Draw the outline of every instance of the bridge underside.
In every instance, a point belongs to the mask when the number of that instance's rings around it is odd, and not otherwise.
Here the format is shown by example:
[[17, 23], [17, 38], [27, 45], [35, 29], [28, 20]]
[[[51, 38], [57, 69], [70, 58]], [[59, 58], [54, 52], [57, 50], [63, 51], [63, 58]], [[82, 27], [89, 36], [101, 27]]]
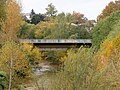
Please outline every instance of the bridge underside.
[[80, 48], [82, 46], [87, 48], [91, 47], [92, 44], [90, 43], [34, 43], [34, 45], [38, 47], [38, 49], [39, 47], [41, 51], [51, 51], [62, 50], [66, 50], [71, 48], [76, 49]]

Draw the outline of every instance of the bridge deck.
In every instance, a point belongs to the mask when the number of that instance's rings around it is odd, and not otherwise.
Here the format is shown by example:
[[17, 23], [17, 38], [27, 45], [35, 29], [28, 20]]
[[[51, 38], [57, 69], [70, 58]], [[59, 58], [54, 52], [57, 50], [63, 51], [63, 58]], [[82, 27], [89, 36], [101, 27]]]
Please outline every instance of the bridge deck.
[[45, 43], [47, 44], [48, 43], [57, 43], [55, 44], [64, 43], [82, 43], [83, 44], [88, 43], [92, 43], [91, 40], [92, 39], [20, 39], [20, 42], [23, 43], [40, 43], [38, 44], [42, 43], [40, 44]]
[[85, 46], [86, 47], [90, 47], [92, 43], [91, 40], [92, 39], [20, 39], [20, 41], [19, 39], [20, 43], [31, 43], [38, 47], [38, 49], [39, 47], [41, 51], [51, 51], [62, 50], [66, 50], [70, 48], [78, 49], [81, 45]]

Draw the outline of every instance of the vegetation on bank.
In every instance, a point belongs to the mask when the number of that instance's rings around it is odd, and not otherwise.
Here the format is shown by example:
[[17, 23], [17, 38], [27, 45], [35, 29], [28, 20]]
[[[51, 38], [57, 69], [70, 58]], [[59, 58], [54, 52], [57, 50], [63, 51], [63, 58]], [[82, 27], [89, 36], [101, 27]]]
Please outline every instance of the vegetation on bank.
[[[13, 89], [18, 90], [22, 90], [22, 86], [28, 83], [35, 78], [32, 72], [32, 67], [39, 65], [42, 61], [47, 60], [54, 64], [59, 64], [61, 69], [58, 72], [54, 73], [54, 79], [50, 80], [50, 85], [43, 89], [46, 90], [120, 90], [120, 75], [119, 77], [120, 71], [120, 11], [119, 7], [120, 1], [112, 2], [108, 5], [98, 17], [98, 22], [94, 27], [94, 20], [88, 20], [82, 13], [73, 12], [73, 14], [67, 13], [68, 14], [63, 13], [57, 14], [57, 11], [54, 5], [51, 4], [50, 3], [46, 9], [48, 11], [44, 14], [36, 14], [32, 9], [30, 16], [31, 19], [29, 20], [25, 17], [21, 15], [21, 9], [19, 4], [14, 0], [0, 0], [0, 41], [1, 45], [0, 50], [0, 90], [11, 90]], [[17, 40], [20, 38], [26, 38], [49, 39], [54, 39], [58, 38], [61, 39], [65, 39], [92, 38], [93, 44], [91, 48], [86, 48], [82, 47], [77, 50], [60, 51], [46, 52], [43, 53], [39, 51], [39, 49], [31, 44], [22, 44]], [[114, 6], [114, 10], [108, 11]], [[41, 88], [37, 82], [38, 89]], [[104, 13], [108, 13], [107, 15]]]

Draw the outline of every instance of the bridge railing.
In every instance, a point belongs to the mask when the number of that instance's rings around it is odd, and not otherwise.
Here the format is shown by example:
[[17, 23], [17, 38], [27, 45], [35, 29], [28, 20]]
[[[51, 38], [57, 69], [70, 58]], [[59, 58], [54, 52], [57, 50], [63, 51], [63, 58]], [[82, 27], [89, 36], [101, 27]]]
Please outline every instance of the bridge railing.
[[20, 39], [20, 41], [19, 39], [20, 43], [92, 43], [91, 40], [92, 39]]

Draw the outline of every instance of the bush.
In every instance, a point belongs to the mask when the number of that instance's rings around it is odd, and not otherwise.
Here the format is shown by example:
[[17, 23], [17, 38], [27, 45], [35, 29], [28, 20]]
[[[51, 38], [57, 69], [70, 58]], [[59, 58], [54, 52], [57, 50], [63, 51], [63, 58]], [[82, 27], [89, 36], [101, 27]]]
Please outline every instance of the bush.
[[1, 71], [0, 72], [0, 90], [4, 90], [6, 88], [7, 82], [7, 76], [5, 72]]

